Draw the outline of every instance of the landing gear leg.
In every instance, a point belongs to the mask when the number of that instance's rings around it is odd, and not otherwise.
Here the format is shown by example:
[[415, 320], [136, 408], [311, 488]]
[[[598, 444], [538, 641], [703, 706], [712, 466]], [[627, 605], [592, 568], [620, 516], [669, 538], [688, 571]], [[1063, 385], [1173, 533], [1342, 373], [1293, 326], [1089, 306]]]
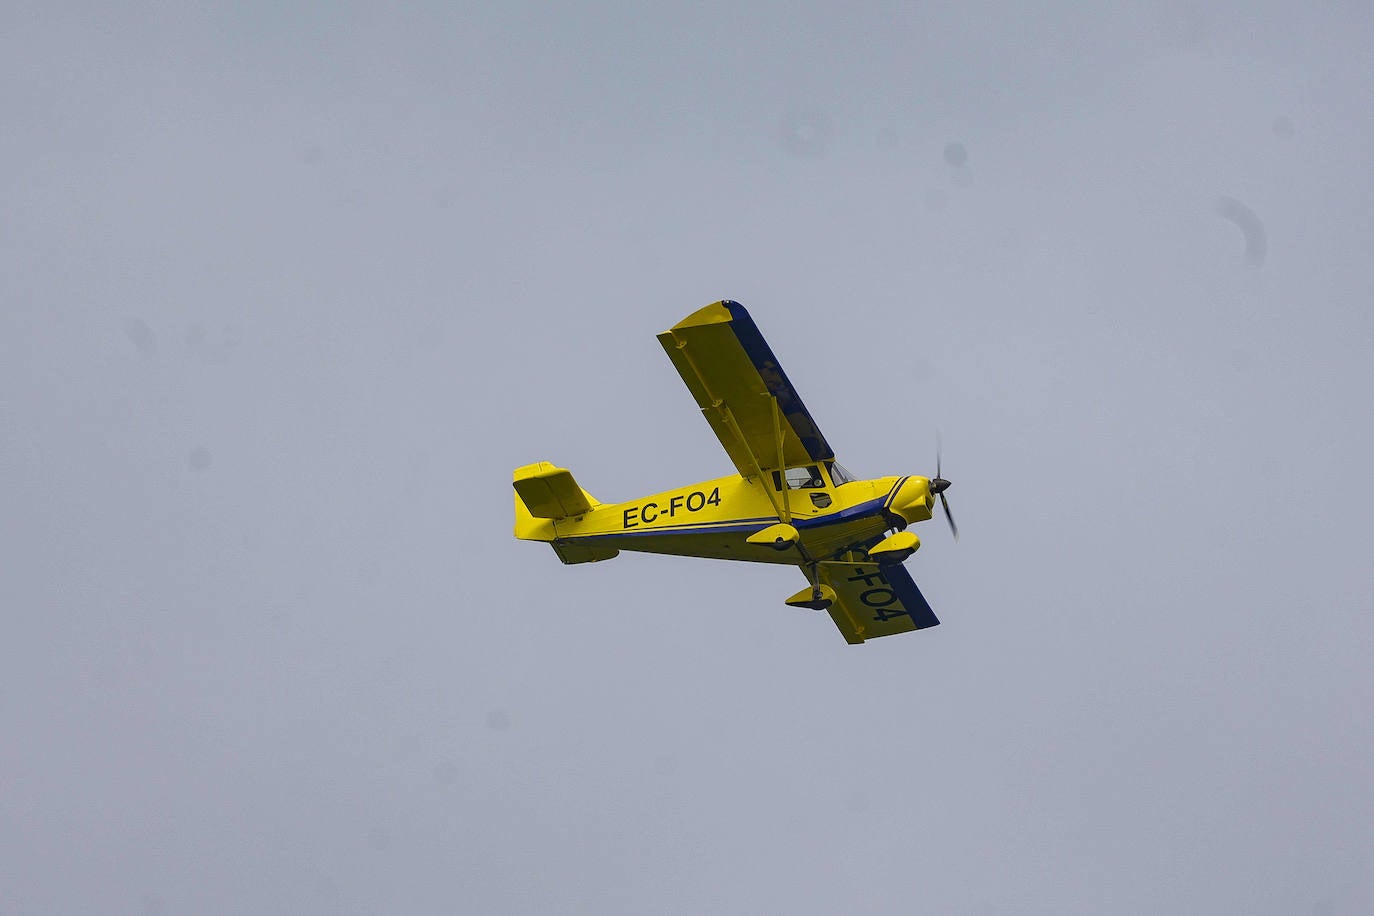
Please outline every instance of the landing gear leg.
[[804, 566], [804, 571], [808, 579], [812, 586], [812, 599], [815, 603], [823, 600], [823, 596], [818, 577], [817, 565], [814, 561]]
[[828, 610], [836, 599], [835, 592], [831, 588], [820, 583], [818, 575], [817, 565], [815, 561], [809, 560], [801, 567], [811, 586], [802, 590], [786, 600], [787, 605], [817, 610]]
[[809, 587], [800, 591], [786, 600], [785, 603], [790, 606], [820, 610], [828, 610], [838, 597], [832, 588], [819, 582], [818, 561], [814, 559], [798, 544], [798, 548], [802, 555], [801, 569], [808, 579]]

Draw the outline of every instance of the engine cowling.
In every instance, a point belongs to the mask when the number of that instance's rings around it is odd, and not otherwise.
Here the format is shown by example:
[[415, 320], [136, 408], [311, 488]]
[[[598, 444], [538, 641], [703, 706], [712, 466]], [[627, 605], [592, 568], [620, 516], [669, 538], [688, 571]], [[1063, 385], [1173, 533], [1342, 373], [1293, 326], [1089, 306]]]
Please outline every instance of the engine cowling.
[[932, 517], [934, 502], [929, 478], [912, 475], [904, 481], [889, 505], [889, 511], [898, 516], [907, 524], [928, 520]]

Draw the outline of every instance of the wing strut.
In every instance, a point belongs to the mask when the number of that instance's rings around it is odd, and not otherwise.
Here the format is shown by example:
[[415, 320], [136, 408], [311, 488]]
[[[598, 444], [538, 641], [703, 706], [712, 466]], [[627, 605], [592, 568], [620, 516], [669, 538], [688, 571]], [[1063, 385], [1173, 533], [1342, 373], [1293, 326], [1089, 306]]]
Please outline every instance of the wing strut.
[[[705, 376], [700, 370], [688, 349], [686, 339], [675, 338], [675, 344], [694, 373], [711, 402], [710, 408], [715, 410], [730, 429], [747, 455], [764, 491], [781, 522], [787, 524], [791, 522], [790, 506], [785, 498], [780, 499], [769, 485], [758, 457], [754, 452], [727, 404], [711, 392]], [[782, 446], [781, 420], [777, 398], [769, 395], [772, 402], [776, 440], [778, 444], [781, 468]]]
[[780, 499], [774, 492], [763, 472], [758, 458], [748, 446], [728, 405], [721, 403], [715, 406], [735, 434], [740, 438], [756, 472], [761, 486], [782, 523], [787, 524], [791, 523], [790, 506], [785, 498]]
[[781, 423], [782, 419], [780, 406], [776, 396], [770, 396], [773, 420], [775, 442], [777, 447], [778, 455], [778, 467], [780, 471], [786, 468], [786, 464], [784, 456], [784, 447]]

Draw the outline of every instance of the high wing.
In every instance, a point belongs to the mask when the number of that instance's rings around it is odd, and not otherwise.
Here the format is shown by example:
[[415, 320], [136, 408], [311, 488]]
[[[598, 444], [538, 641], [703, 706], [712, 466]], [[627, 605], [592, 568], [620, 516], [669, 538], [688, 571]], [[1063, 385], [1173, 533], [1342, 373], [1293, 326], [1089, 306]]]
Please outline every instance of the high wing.
[[940, 622], [903, 565], [898, 564], [883, 566], [877, 564], [834, 561], [818, 563], [818, 576], [822, 584], [833, 590], [835, 596], [828, 611], [848, 644], [857, 644], [869, 639], [936, 626]]
[[702, 308], [657, 336], [741, 476], [753, 477], [765, 471], [811, 464], [833, 459], [834, 454], [747, 311], [737, 302], [724, 300]]

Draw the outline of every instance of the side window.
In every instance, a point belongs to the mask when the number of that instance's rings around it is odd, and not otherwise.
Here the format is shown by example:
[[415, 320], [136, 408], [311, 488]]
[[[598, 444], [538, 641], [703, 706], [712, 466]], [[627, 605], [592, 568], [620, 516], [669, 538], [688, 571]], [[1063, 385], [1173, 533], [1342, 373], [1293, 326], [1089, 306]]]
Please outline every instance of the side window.
[[841, 465], [837, 461], [829, 464], [833, 484], [838, 487], [846, 483], [852, 482], [855, 478]]
[[818, 467], [813, 465], [795, 468], [789, 468], [784, 472], [788, 489], [801, 489], [824, 488], [825, 484]]

